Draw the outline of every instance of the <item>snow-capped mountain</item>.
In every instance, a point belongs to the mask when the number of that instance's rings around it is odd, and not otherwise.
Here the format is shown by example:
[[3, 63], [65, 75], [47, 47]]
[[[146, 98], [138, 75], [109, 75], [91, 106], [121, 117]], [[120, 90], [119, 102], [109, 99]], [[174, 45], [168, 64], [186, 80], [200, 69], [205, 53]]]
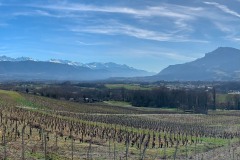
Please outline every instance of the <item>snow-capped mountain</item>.
[[132, 69], [134, 70], [135, 68], [127, 66], [127, 65], [118, 64], [111, 62], [104, 63], [100, 62], [96, 62], [86, 63], [85, 64], [80, 62], [75, 62], [67, 60], [55, 59], [50, 59], [49, 62], [64, 64], [75, 66], [79, 66], [88, 68], [96, 70], [94, 69], [111, 69], [109, 68], [114, 69], [114, 68], [121, 69]]
[[93, 63], [89, 63], [83, 64], [83, 66], [93, 69], [106, 69], [113, 68], [111, 69], [115, 68], [128, 69], [135, 69], [132, 67], [130, 67], [126, 65], [117, 64], [112, 62], [105, 63], [95, 62], [91, 62]]
[[126, 65], [117, 64], [112, 62], [106, 63], [101, 63], [97, 62], [89, 63], [84, 64], [79, 62], [74, 62], [66, 60], [52, 59], [48, 61], [41, 61], [32, 59], [28, 57], [12, 58], [5, 56], [0, 56], [0, 80], [59, 80], [100, 80], [109, 78], [114, 77], [130, 77], [147, 76], [155, 74], [146, 71], [133, 68]]
[[0, 61], [15, 61], [16, 59], [8, 57], [3, 55], [4, 56], [0, 56]]
[[55, 59], [50, 59], [49, 62], [57, 63], [70, 65], [75, 66], [83, 66], [84, 64], [80, 62], [75, 62], [67, 60]]
[[0, 56], [0, 61], [36, 61], [34, 59], [27, 57], [22, 57], [14, 58], [8, 57], [4, 55], [2, 56]]

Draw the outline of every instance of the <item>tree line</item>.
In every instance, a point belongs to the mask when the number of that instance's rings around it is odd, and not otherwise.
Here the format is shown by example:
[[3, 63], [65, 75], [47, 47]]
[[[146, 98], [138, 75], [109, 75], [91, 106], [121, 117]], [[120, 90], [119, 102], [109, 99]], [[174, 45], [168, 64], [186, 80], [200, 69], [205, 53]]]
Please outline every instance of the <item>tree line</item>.
[[116, 88], [109, 88], [103, 83], [78, 83], [74, 84], [69, 82], [54, 84], [31, 84], [27, 83], [19, 84], [20, 83], [6, 85], [6, 84], [0, 86], [3, 89], [14, 90], [31, 94], [36, 94], [42, 96], [58, 99], [89, 103], [93, 102], [110, 101], [121, 101], [128, 102], [134, 106], [141, 107], [172, 108], [176, 108], [192, 112], [201, 113], [207, 113], [208, 109], [215, 109], [220, 107], [222, 109], [240, 109], [239, 96], [234, 96], [234, 99], [229, 99], [228, 102], [224, 102], [220, 104], [217, 99], [217, 93], [221, 93], [220, 90], [220, 86], [216, 85], [212, 88], [200, 88], [194, 87], [190, 89], [186, 88], [170, 89], [163, 85], [157, 85], [147, 90], [146, 89], [142, 90], [135, 90], [122, 87]]
[[206, 89], [170, 89], [163, 86], [161, 87], [154, 87], [153, 89], [145, 90], [134, 90], [123, 88], [124, 87], [111, 89], [103, 86], [104, 85], [94, 85], [94, 87], [89, 86], [85, 87], [81, 87], [67, 84], [69, 85], [57, 85], [49, 86], [45, 87], [28, 89], [28, 92], [32, 91], [33, 94], [37, 94], [48, 97], [58, 99], [72, 100], [78, 102], [87, 102], [85, 103], [104, 101], [121, 101], [128, 102], [132, 105], [138, 107], [144, 107], [167, 108], [176, 108], [193, 112], [202, 113], [207, 113], [207, 109], [214, 109], [214, 97], [215, 92], [209, 91], [204, 90]]

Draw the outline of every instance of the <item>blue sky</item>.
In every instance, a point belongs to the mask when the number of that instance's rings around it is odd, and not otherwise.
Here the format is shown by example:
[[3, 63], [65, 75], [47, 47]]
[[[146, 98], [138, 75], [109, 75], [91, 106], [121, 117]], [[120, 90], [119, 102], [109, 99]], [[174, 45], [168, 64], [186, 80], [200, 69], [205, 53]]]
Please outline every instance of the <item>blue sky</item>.
[[115, 62], [121, 64], [126, 64], [133, 67], [150, 71], [158, 72], [169, 65], [187, 62], [202, 57], [206, 53], [211, 51], [221, 46], [240, 48], [240, 0], [164, 0], [84, 0], [64, 0], [60, 1], [54, 0], [0, 0], [0, 55], [15, 57], [25, 56], [40, 60], [57, 59], [65, 59], [84, 63], [93, 62]]

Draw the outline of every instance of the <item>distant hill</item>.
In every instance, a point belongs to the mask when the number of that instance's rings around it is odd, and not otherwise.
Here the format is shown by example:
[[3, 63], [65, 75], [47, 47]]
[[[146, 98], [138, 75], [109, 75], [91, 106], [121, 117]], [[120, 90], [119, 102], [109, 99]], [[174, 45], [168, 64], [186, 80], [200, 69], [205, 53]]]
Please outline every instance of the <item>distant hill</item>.
[[77, 62], [73, 62], [65, 60], [38, 61], [27, 57], [16, 58], [12, 58], [5, 56], [0, 56], [0, 81], [13, 80], [68, 80], [83, 81], [96, 80], [100, 80], [109, 78], [114, 77], [124, 77], [147, 76], [154, 74], [143, 70], [139, 70], [126, 65], [122, 65], [110, 62], [111, 63], [100, 63], [96, 62], [92, 63], [84, 64]]
[[226, 47], [220, 47], [215, 50], [209, 53], [206, 53], [204, 57], [191, 62], [185, 63], [183, 64], [171, 65], [164, 69], [158, 74], [154, 76], [146, 77], [145, 76], [144, 80], [150, 80], [155, 81], [159, 80], [176, 81], [180, 80], [181, 81], [217, 81], [240, 80], [240, 50], [234, 48]]

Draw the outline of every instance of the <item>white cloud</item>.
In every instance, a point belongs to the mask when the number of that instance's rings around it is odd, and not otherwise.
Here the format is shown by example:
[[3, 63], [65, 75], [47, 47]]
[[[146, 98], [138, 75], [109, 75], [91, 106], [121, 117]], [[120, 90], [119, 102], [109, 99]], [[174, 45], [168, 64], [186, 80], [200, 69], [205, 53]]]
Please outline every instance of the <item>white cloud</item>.
[[24, 11], [14, 12], [10, 15], [15, 16], [42, 16], [49, 17], [60, 18], [75, 17], [77, 16], [70, 14], [63, 14], [51, 13], [47, 11], [41, 10], [33, 10], [31, 11]]
[[238, 37], [233, 37], [233, 40], [238, 41], [240, 42], [240, 36]]
[[204, 2], [205, 4], [212, 5], [218, 8], [224, 12], [228, 14], [230, 14], [239, 18], [240, 18], [240, 14], [235, 11], [230, 9], [226, 6], [215, 2]]
[[224, 39], [232, 41], [237, 41], [238, 43], [240, 39], [239, 38], [239, 31], [240, 30], [236, 29], [240, 27], [239, 25], [234, 26], [229, 24], [218, 23], [216, 22], [214, 23], [215, 25], [218, 29], [226, 34], [224, 37]]
[[142, 49], [136, 49], [128, 51], [130, 54], [131, 52], [131, 56], [136, 57], [154, 57], [152, 58], [160, 57], [164, 57], [170, 59], [175, 60], [179, 62], [186, 62], [195, 60], [199, 57], [193, 57], [186, 55], [182, 53], [178, 53], [170, 49], [164, 50], [161, 48], [146, 48]]
[[170, 33], [165, 32], [165, 33], [157, 31], [149, 30], [136, 27], [129, 25], [118, 23], [113, 23], [109, 24], [99, 25], [95, 26], [79, 27], [73, 26], [75, 27], [70, 27], [70, 30], [74, 32], [82, 32], [93, 33], [109, 35], [125, 35], [141, 39], [159, 41], [164, 41], [181, 42], [185, 42], [189, 41], [190, 42], [194, 42], [207, 43], [207, 41], [193, 39], [186, 37], [188, 36], [178, 35], [177, 33], [173, 32], [168, 32]]
[[230, 40], [231, 41], [240, 42], [240, 35], [228, 35], [227, 37], [226, 35], [226, 39]]
[[140, 9], [138, 9], [127, 7], [104, 6], [100, 6], [88, 5], [80, 4], [66, 3], [64, 4], [60, 3], [62, 4], [46, 5], [32, 5], [32, 7], [41, 8], [57, 11], [62, 12], [68, 11], [69, 12], [103, 12], [108, 13], [123, 14], [127, 14], [132, 15], [138, 17], [152, 17], [157, 16], [161, 17], [178, 18], [186, 20], [192, 19], [195, 18], [191, 15], [193, 12], [197, 12], [201, 10], [202, 10], [202, 8], [190, 7], [176, 5], [164, 4], [160, 6], [149, 7], [145, 7]]
[[[113, 35], [125, 35], [141, 39], [160, 41], [185, 42], [191, 41], [192, 42], [196, 42], [207, 43], [207, 41], [199, 40], [196, 38], [189, 38], [195, 33], [200, 29], [198, 23], [203, 19], [208, 21], [210, 25], [214, 24], [223, 32], [227, 32], [227, 29], [220, 25], [225, 23], [234, 17], [224, 14], [215, 10], [210, 10], [207, 8], [196, 6], [188, 6], [165, 3], [158, 3], [158, 5], [152, 6], [138, 6], [134, 7], [126, 6], [115, 6], [106, 4], [105, 6], [89, 5], [78, 3], [73, 3], [65, 1], [66, 2], [59, 2], [41, 5], [39, 4], [25, 5], [25, 7], [29, 7], [30, 11], [20, 12], [13, 13], [17, 16], [43, 16], [59, 18], [66, 18], [68, 24], [73, 26], [70, 31]], [[213, 5], [227, 13], [239, 17], [240, 15], [236, 12], [230, 9], [225, 6], [215, 2], [203, 2], [208, 5]], [[104, 22], [109, 20], [109, 17], [105, 17], [98, 16], [102, 13], [111, 15], [112, 18], [125, 23], [126, 24], [104, 24]], [[125, 18], [114, 16], [114, 14], [130, 15], [127, 17], [133, 19], [132, 23], [126, 22]], [[76, 22], [83, 23], [80, 28], [78, 23]], [[158, 28], [155, 26], [162, 27], [161, 29], [156, 29]], [[163, 20], [165, 24], [161, 24], [162, 19]], [[79, 45], [84, 45], [83, 43], [79, 43]], [[78, 18], [84, 16], [84, 18]], [[143, 26], [140, 26], [142, 22]]]
[[235, 29], [231, 26], [230, 25], [217, 22], [214, 22], [215, 26], [221, 31], [227, 33], [233, 32], [234, 30]]
[[[170, 41], [183, 42], [187, 41], [200, 42], [206, 42], [206, 41], [190, 39], [191, 34], [199, 29], [194, 23], [196, 20], [196, 22], [203, 18], [211, 22], [225, 23], [225, 21], [229, 20], [229, 17], [224, 16], [218, 12], [201, 7], [177, 5], [173, 4], [164, 3], [160, 3], [155, 6], [147, 6], [137, 7], [133, 8], [128, 6], [102, 6], [88, 5], [76, 3], [70, 3], [68, 2], [64, 3], [60, 3], [44, 5], [34, 5], [30, 6], [40, 9], [39, 14], [43, 16], [50, 16], [48, 12], [46, 13], [41, 10], [49, 11], [52, 15], [56, 14], [60, 17], [67, 17], [68, 14], [72, 17], [79, 15], [90, 15], [94, 18], [88, 18], [87, 21], [94, 21], [96, 22], [92, 27], [90, 26], [86, 28], [83, 27], [81, 28], [77, 26], [71, 29], [73, 31], [103, 34], [114, 35], [121, 34], [131, 36], [142, 39], [154, 40], [159, 41]], [[136, 20], [141, 24], [141, 20], [145, 25], [149, 22], [148, 26], [152, 26], [152, 22], [157, 26], [161, 23], [161, 18], [163, 18], [169, 22], [169, 24], [164, 24], [164, 29], [161, 31], [156, 31], [147, 27], [140, 28], [129, 25], [102, 25], [98, 22], [99, 18], [98, 14], [93, 12], [99, 12], [111, 14], [124, 14], [129, 15]], [[79, 14], [83, 12], [90, 12], [90, 14], [86, 13], [82, 14]], [[210, 2], [204, 2], [207, 4], [213, 4]], [[156, 19], [157, 23], [151, 21], [155, 21]], [[106, 19], [102, 20], [106, 22]]]
[[100, 26], [88, 27], [84, 29], [80, 30], [80, 31], [92, 33], [106, 34], [111, 35], [120, 35], [118, 34], [126, 35], [142, 39], [146, 39], [160, 41], [165, 41], [169, 40], [171, 35], [163, 33], [160, 33], [153, 31], [137, 28], [129, 25], [124, 25], [120, 24], [122, 25], [117, 25], [113, 26], [109, 25], [110, 26], [104, 26], [106, 25]]
[[[182, 54], [173, 53], [169, 52], [170, 53], [160, 53], [160, 55], [162, 55], [168, 57], [168, 58], [180, 61], [192, 61], [196, 59], [195, 57], [186, 56]], [[159, 52], [158, 55], [159, 56]]]
[[[86, 24], [89, 21], [95, 21], [93, 27], [90, 26], [86, 28], [77, 26], [71, 29], [73, 31], [103, 34], [114, 35], [121, 34], [143, 39], [161, 41], [169, 41], [184, 42], [188, 41], [199, 42], [207, 42], [200, 40], [192, 39], [188, 38], [192, 32], [194, 32], [196, 28], [192, 24], [191, 22], [202, 16], [202, 13], [205, 13], [205, 9], [200, 7], [178, 5], [165, 3], [160, 3], [155, 6], [148, 6], [134, 7], [134, 8], [127, 6], [111, 6], [107, 5], [103, 6], [88, 5], [77, 3], [64, 2], [60, 3], [41, 5], [37, 4], [33, 5], [26, 5], [37, 9], [32, 13], [34, 14], [28, 13], [29, 16], [34, 15], [54, 17], [62, 18], [71, 17], [77, 17], [80, 15], [88, 15], [94, 17], [90, 18], [84, 19]], [[95, 12], [100, 12], [110, 14], [124, 14], [129, 15], [137, 21], [141, 25], [141, 20], [145, 21], [144, 25], [152, 26], [153, 21], [157, 21], [156, 25], [160, 24], [162, 18], [170, 23], [168, 24], [163, 24], [164, 28], [166, 28], [161, 31], [157, 31], [154, 29], [147, 27], [140, 28], [129, 25], [102, 25], [98, 21], [101, 16]], [[72, 19], [73, 24], [78, 21], [83, 22], [82, 19]], [[88, 13], [81, 13], [83, 12], [90, 12]], [[103, 20], [104, 22], [107, 18]]]

